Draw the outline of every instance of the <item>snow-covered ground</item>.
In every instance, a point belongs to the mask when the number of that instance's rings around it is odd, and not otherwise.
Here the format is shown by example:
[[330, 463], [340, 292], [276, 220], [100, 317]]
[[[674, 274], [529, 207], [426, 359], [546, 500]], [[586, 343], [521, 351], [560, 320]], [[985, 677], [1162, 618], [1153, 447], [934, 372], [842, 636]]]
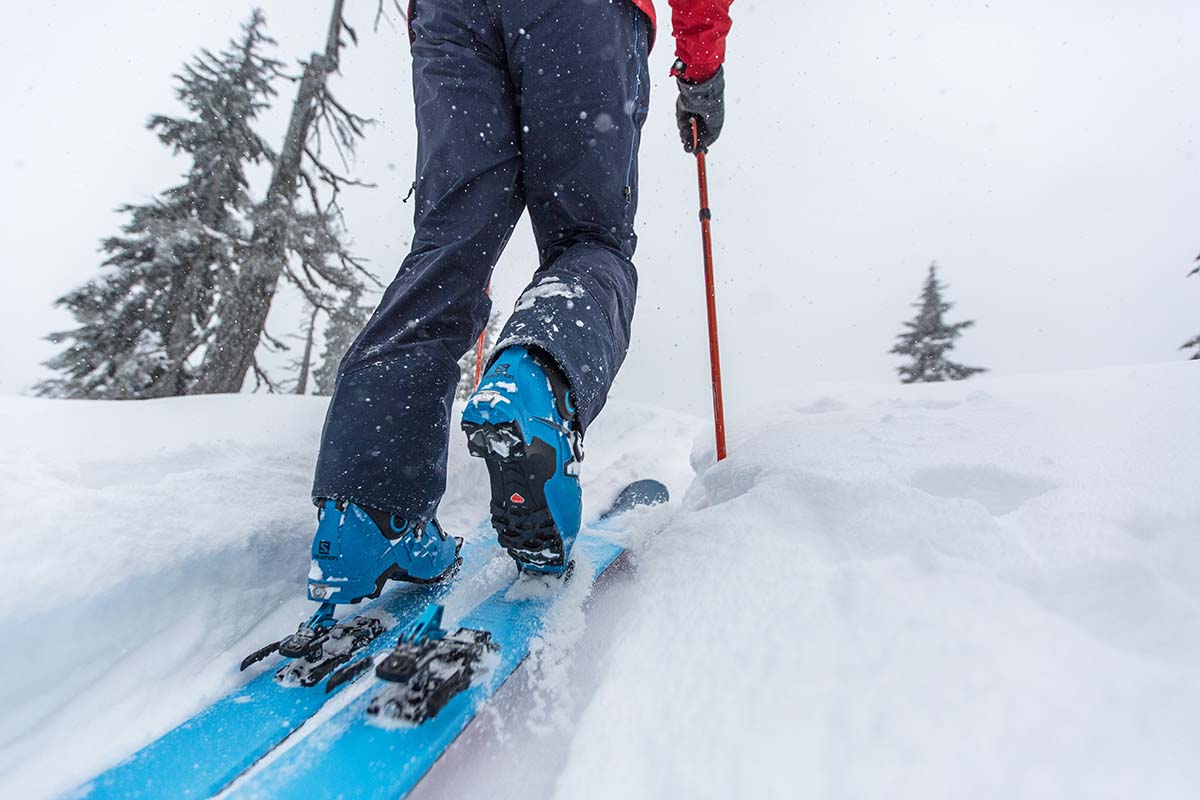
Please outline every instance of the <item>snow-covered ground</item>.
[[[676, 502], [640, 515], [630, 535], [634, 563], [598, 590], [587, 608], [565, 607], [555, 617], [531, 666], [428, 777], [422, 796], [973, 798], [1194, 797], [1200, 778], [1200, 368], [1185, 363], [925, 386], [811, 386], [776, 392], [760, 412], [730, 420], [730, 459], [714, 466], [706, 421], [615, 400], [591, 431], [585, 474], [593, 513], [629, 478], [654, 475], [671, 485]], [[238, 396], [111, 404], [0, 398], [0, 518], [8, 590], [0, 601], [0, 633], [6, 646], [0, 684], [0, 797], [45, 797], [66, 790], [158, 735], [243, 679], [235, 667], [244, 652], [293, 628], [308, 608], [301, 596], [314, 513], [305, 501], [324, 403], [316, 398]], [[453, 530], [473, 530], [486, 509], [485, 473], [456, 440], [442, 519]]]

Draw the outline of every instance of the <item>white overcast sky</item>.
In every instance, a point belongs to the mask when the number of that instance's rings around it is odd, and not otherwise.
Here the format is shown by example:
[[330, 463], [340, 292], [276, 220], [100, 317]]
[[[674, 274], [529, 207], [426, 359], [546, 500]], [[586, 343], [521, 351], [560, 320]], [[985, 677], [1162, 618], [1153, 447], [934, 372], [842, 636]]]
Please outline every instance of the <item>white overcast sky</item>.
[[[956, 0], [737, 0], [729, 45], [727, 130], [710, 158], [723, 345], [730, 403], [736, 408], [760, 401], [762, 389], [786, 370], [796, 382], [892, 381], [896, 360], [887, 353], [931, 260], [943, 265], [957, 317], [977, 319], [958, 351], [962, 360], [1008, 374], [1180, 359], [1179, 343], [1200, 331], [1200, 278], [1183, 279], [1200, 247], [1200, 5], [1193, 0], [1006, 0], [999, 2]], [[175, 180], [185, 165], [169, 156], [143, 124], [150, 113], [177, 111], [171, 74], [201, 46], [222, 47], [251, 9], [243, 0], [80, 2], [25, 3], [0, 32], [3, 124], [0, 134], [0, 260], [6, 300], [0, 320], [0, 392], [22, 392], [45, 374], [39, 364], [55, 351], [41, 337], [72, 322], [50, 302], [97, 272], [97, 240], [118, 230], [117, 204], [143, 201]], [[663, 29], [651, 63], [656, 81], [642, 155], [641, 287], [634, 346], [615, 391], [620, 396], [704, 412], [709, 405], [693, 162], [676, 147], [668, 33]], [[414, 150], [407, 41], [399, 28], [370, 33], [375, 0], [348, 0], [363, 43], [346, 51], [333, 88], [351, 108], [380, 120], [361, 149], [355, 174], [380, 188], [352, 192], [345, 202], [356, 247], [386, 280], [404, 256], [411, 232], [411, 208], [399, 202], [411, 181]], [[330, 2], [262, 0], [281, 57], [290, 61], [321, 45]], [[527, 222], [522, 222], [496, 274], [497, 301], [509, 307], [536, 263]], [[278, 143], [293, 89], [280, 85], [284, 97], [261, 131]], [[295, 313], [285, 303], [270, 323], [276, 336], [292, 332]]]

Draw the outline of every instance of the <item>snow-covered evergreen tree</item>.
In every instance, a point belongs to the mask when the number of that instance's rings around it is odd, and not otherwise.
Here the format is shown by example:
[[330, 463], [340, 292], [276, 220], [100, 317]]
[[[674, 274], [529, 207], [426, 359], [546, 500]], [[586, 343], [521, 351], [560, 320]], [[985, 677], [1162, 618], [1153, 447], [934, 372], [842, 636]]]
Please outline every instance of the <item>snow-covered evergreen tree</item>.
[[[1185, 350], [1194, 348], [1195, 352], [1190, 356], [1191, 360], [1200, 360], [1200, 333], [1197, 336], [1183, 344], [1180, 349]], [[1197, 265], [1188, 273], [1188, 277], [1200, 274], [1200, 256], [1196, 258]]]
[[[456, 396], [459, 400], [468, 398], [475, 389], [476, 365], [478, 350], [477, 343], [474, 343], [469, 351], [459, 360], [460, 378], [456, 388]], [[486, 364], [497, 341], [504, 322], [502, 315], [498, 310], [493, 310], [486, 329], [482, 356], [482, 362]]]
[[274, 42], [264, 33], [264, 15], [256, 9], [237, 40], [218, 55], [205, 50], [177, 75], [177, 95], [187, 110], [185, 117], [153, 116], [147, 124], [166, 146], [192, 160], [183, 181], [146, 204], [123, 206], [120, 210], [129, 216], [120, 235], [103, 240], [102, 250], [106, 255], [100, 277], [56, 301], [75, 315], [79, 328], [50, 335], [54, 343], [67, 343], [67, 349], [46, 363], [62, 375], [38, 385], [39, 393], [62, 397], [123, 399], [186, 394], [196, 377], [195, 367], [214, 334], [213, 312], [221, 291], [231, 285], [248, 232], [252, 202], [248, 195], [245, 167], [271, 157], [269, 148], [251, 127], [274, 93], [270, 83], [282, 65], [261, 52]]
[[350, 290], [340, 306], [330, 311], [328, 324], [325, 329], [325, 341], [320, 363], [313, 373], [315, 394], [332, 395], [336, 380], [338, 368], [343, 357], [371, 315], [372, 308], [361, 305], [362, 286], [358, 286]]
[[[343, 227], [337, 194], [347, 185], [365, 185], [340, 173], [327, 159], [330, 148], [345, 168], [369, 120], [352, 113], [334, 97], [327, 79], [337, 71], [345, 34], [355, 44], [358, 36], [343, 16], [345, 0], [334, 0], [324, 49], [303, 62], [288, 127], [265, 195], [256, 208], [244, 262], [235, 290], [222, 295], [215, 311], [221, 322], [212, 346], [206, 353], [196, 391], [218, 393], [241, 391], [247, 374], [252, 371], [258, 381], [272, 385], [257, 361], [257, 351], [273, 341], [266, 331], [268, 316], [281, 277], [304, 293], [310, 304], [320, 305], [320, 295], [345, 293], [362, 286], [363, 276], [370, 277], [360, 262], [351, 255], [341, 241]], [[305, 198], [311, 203], [311, 212], [301, 211]]]
[[950, 324], [946, 323], [943, 315], [952, 308], [952, 304], [944, 300], [942, 294], [945, 287], [937, 278], [937, 265], [932, 263], [920, 299], [915, 305], [919, 312], [913, 321], [904, 323], [907, 331], [899, 335], [897, 343], [889, 352], [911, 358], [910, 363], [897, 368], [902, 383], [953, 381], [961, 380], [987, 370], [955, 363], [946, 357], [963, 331], [974, 325], [974, 320]]

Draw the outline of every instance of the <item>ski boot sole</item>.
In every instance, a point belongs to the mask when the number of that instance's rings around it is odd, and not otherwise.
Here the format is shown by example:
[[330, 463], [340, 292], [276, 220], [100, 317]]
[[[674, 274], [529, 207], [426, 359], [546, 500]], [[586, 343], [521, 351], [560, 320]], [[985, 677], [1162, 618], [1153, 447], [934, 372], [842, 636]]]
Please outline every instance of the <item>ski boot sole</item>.
[[565, 572], [563, 542], [549, 509], [544, 492], [545, 485], [554, 476], [557, 466], [556, 451], [552, 445], [536, 437], [527, 446], [519, 423], [512, 421], [495, 424], [463, 423], [463, 429], [467, 436], [469, 453], [485, 460], [488, 469], [491, 489], [491, 519], [500, 544], [516, 562], [520, 571], [555, 573]]

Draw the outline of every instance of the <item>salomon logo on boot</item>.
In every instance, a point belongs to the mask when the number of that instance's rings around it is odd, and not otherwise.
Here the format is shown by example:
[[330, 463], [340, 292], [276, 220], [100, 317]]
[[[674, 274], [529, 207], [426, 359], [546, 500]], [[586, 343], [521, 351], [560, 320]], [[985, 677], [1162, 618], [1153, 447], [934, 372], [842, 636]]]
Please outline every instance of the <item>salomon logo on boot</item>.
[[324, 500], [320, 506], [318, 528], [312, 544], [312, 559], [308, 582], [309, 599], [321, 602], [347, 604], [378, 596], [388, 579], [422, 583], [435, 582], [447, 576], [460, 562], [457, 554], [462, 540], [446, 535], [435, 520], [414, 526], [393, 515], [353, 504]]
[[582, 505], [578, 466], [583, 457], [582, 444], [566, 381], [548, 359], [520, 347], [508, 347], [499, 355], [466, 405], [462, 419], [471, 455], [485, 458], [490, 475], [492, 520], [500, 543], [524, 571], [563, 575], [568, 570], [571, 549], [580, 529]]

